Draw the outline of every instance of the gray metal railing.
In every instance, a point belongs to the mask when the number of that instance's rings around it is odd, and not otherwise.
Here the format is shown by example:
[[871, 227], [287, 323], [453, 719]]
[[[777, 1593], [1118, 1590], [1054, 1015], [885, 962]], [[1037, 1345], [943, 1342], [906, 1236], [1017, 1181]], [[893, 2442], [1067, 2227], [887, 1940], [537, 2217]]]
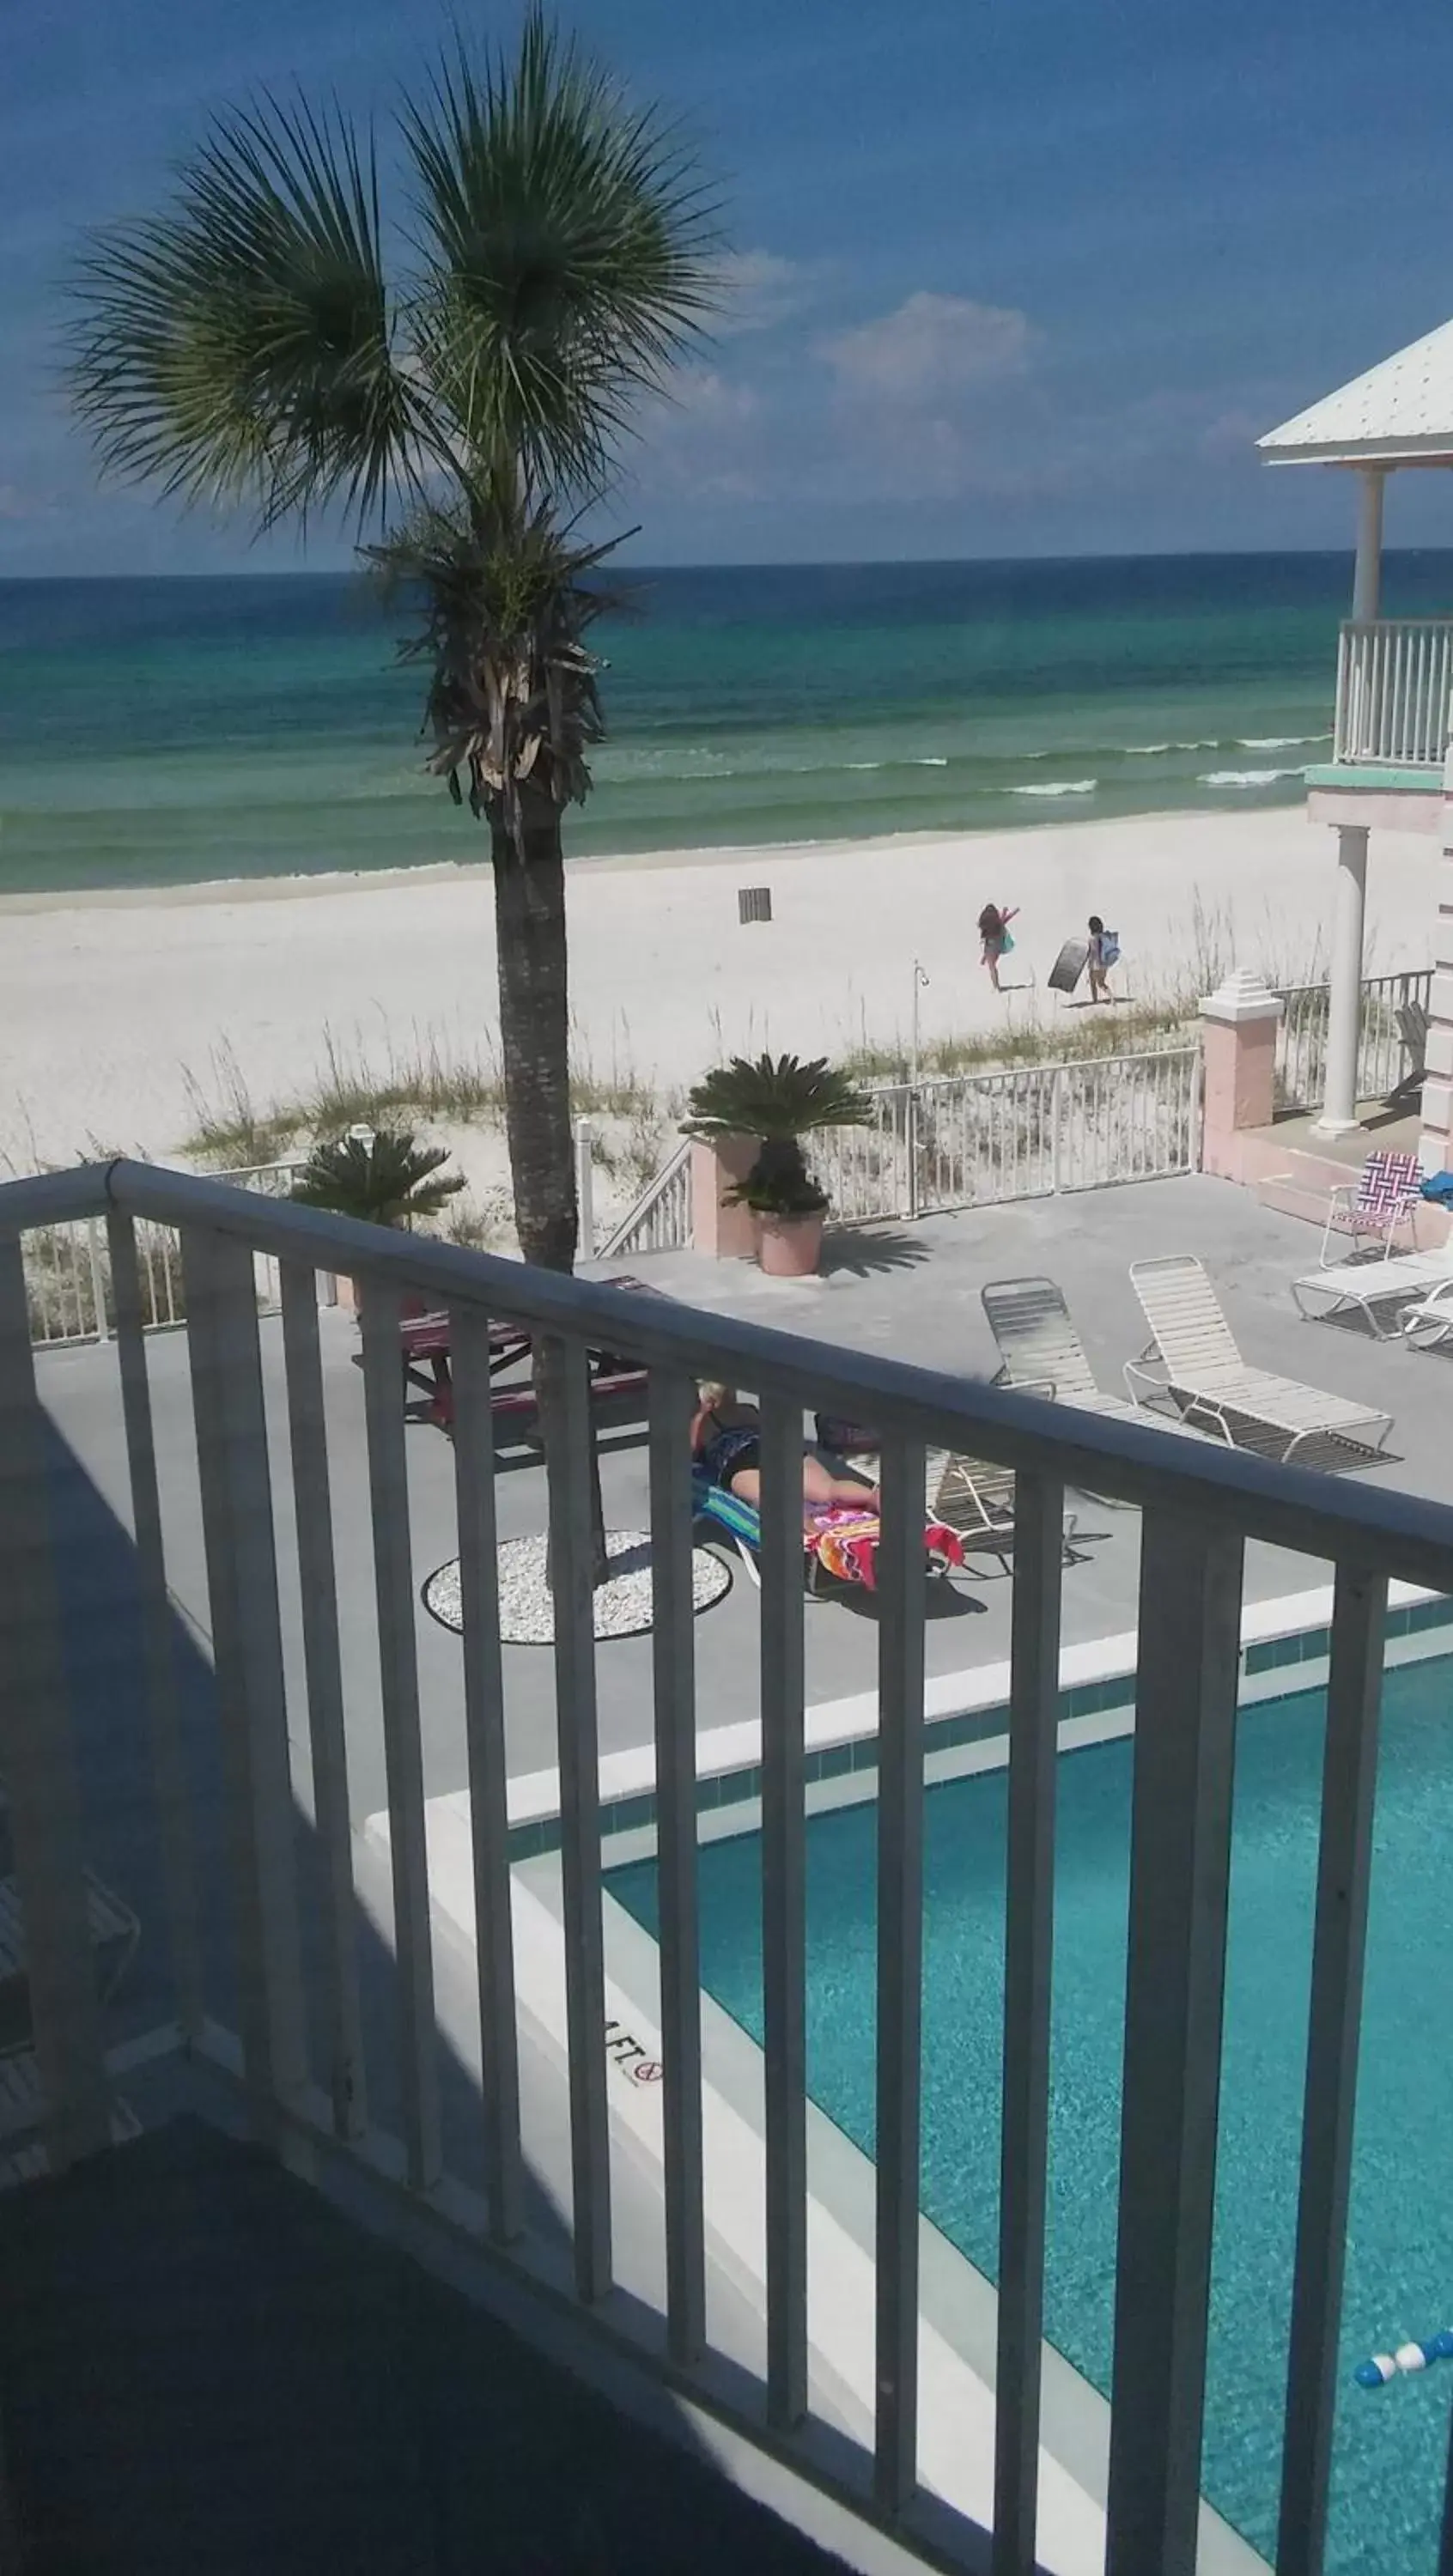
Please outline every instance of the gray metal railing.
[[1441, 769], [1450, 739], [1450, 696], [1453, 692], [1453, 620], [1346, 621], [1340, 629], [1333, 756], [1336, 763]]
[[[1453, 1509], [125, 1162], [0, 1188], [0, 1758], [30, 1936], [31, 1996], [52, 2160], [60, 2164], [107, 2144], [105, 2070], [87, 1936], [75, 1743], [23, 1261], [24, 1238], [38, 1226], [104, 1222], [118, 1293], [115, 1357], [124, 1404], [167, 1918], [147, 1937], [165, 1948], [177, 2026], [196, 2048], [213, 2047], [201, 1997], [196, 1822], [190, 1811], [165, 1624], [169, 1613], [156, 1438], [137, 1272], [136, 1228], [175, 1228], [181, 1243], [202, 1531], [223, 1755], [234, 1985], [245, 2096], [258, 2134], [310, 2137], [395, 2179], [415, 2229], [462, 2230], [533, 2298], [562, 2295], [557, 2249], [541, 2235], [520, 2112], [517, 1957], [512, 1945], [488, 1322], [521, 1324], [560, 1355], [564, 1436], [549, 1471], [575, 2300], [645, 2365], [939, 2558], [983, 2564], [982, 2540], [917, 2495], [924, 1617], [920, 1512], [927, 1446], [989, 1457], [1016, 1475], [993, 2576], [1022, 2576], [1036, 2562], [1063, 1490], [1068, 1486], [1143, 1507], [1121, 2157], [1105, 2576], [1195, 2567], [1230, 1850], [1230, 1787], [1243, 1555], [1248, 1539], [1328, 1560], [1335, 1572], [1323, 1804], [1282, 2475], [1284, 2576], [1314, 2576], [1322, 2565], [1369, 1861], [1368, 1802], [1388, 1579], [1453, 1591]], [[801, 1447], [805, 1411], [873, 1421], [883, 1432], [883, 1545], [878, 1569], [876, 2419], [871, 2456], [829, 2451], [806, 2424], [809, 2366]], [[686, 1426], [703, 1375], [751, 1387], [763, 1408], [759, 1651], [765, 1976], [765, 2375], [757, 2392], [713, 2365], [706, 2296], [701, 2019], [696, 1967], [697, 1701]], [[588, 1350], [606, 1346], [647, 1369], [655, 1643], [653, 1655], [664, 2061], [664, 2318], [642, 2329], [632, 2301], [616, 2302], [605, 2015], [602, 1850], [589, 1539]], [[398, 1367], [401, 1300], [421, 1293], [451, 1315], [478, 2020], [486, 2077], [477, 2103], [488, 2195], [471, 2199], [447, 2169], [441, 2120], [409, 1481]], [[398, 2021], [387, 2071], [399, 2129], [391, 2141], [368, 2116], [316, 1274], [350, 1275], [359, 1287], [374, 1616], [392, 1870]], [[270, 1455], [254, 1261], [279, 1263], [288, 1443]], [[289, 1683], [280, 1620], [279, 1540], [299, 1548], [304, 1671]], [[317, 1866], [299, 1876], [289, 1742], [310, 1742]], [[304, 1959], [322, 1982], [305, 2010]]]
[[[1430, 1001], [1432, 970], [1426, 968], [1362, 980], [1356, 1094], [1357, 1101], [1385, 1100], [1412, 1066], [1412, 1057], [1399, 1029], [1399, 1008], [1414, 1004], [1426, 1012]], [[1275, 1076], [1279, 1107], [1309, 1110], [1320, 1107], [1324, 1102], [1330, 989], [1326, 983], [1280, 989], [1284, 1010], [1276, 1035]]]
[[[112, 1328], [114, 1301], [106, 1230], [99, 1218], [51, 1226], [26, 1238], [26, 1277], [32, 1339], [39, 1347], [105, 1338]], [[185, 1310], [180, 1253], [172, 1230], [143, 1224], [137, 1228], [138, 1280], [144, 1320], [148, 1329], [173, 1326], [182, 1320]], [[288, 1196], [304, 1162], [287, 1158], [270, 1164], [222, 1170], [211, 1177], [271, 1196]], [[275, 1308], [280, 1296], [275, 1264], [259, 1258], [257, 1292], [264, 1308]]]

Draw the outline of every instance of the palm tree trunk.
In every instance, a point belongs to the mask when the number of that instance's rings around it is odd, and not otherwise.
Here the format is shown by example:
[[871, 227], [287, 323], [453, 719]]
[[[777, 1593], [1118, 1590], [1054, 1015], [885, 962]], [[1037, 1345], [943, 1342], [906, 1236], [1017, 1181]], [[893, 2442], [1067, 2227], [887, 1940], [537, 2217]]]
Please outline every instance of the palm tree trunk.
[[[507, 1135], [518, 1238], [525, 1261], [568, 1274], [573, 1270], [579, 1236], [569, 1089], [567, 946], [563, 856], [558, 812], [543, 800], [532, 800], [518, 841], [502, 819], [491, 823], [502, 1061]], [[540, 1424], [548, 1462], [559, 1454], [563, 1440], [563, 1393], [558, 1346], [548, 1342], [536, 1346], [534, 1368]], [[607, 1571], [598, 1460], [591, 1438], [593, 1580], [601, 1582]]]

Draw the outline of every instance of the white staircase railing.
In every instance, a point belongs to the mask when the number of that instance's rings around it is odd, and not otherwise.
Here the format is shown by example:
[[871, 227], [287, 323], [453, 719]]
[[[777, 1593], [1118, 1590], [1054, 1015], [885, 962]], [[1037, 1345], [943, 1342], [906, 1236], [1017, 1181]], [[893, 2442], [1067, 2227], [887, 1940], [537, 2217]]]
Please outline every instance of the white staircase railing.
[[596, 1258], [610, 1258], [648, 1252], [683, 1249], [690, 1245], [692, 1230], [691, 1143], [683, 1138], [631, 1207], [596, 1248]]

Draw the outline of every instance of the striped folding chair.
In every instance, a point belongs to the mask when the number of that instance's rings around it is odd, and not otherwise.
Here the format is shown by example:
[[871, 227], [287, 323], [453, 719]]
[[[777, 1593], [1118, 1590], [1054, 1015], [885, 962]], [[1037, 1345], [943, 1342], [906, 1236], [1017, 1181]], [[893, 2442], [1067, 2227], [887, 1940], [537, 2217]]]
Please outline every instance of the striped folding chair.
[[1377, 1150], [1368, 1156], [1357, 1178], [1331, 1191], [1318, 1261], [1324, 1269], [1342, 1257], [1338, 1252], [1329, 1252], [1334, 1237], [1351, 1235], [1356, 1246], [1380, 1241], [1385, 1258], [1391, 1254], [1399, 1229], [1406, 1224], [1411, 1239], [1415, 1240], [1413, 1221], [1421, 1195], [1422, 1173], [1416, 1154]]

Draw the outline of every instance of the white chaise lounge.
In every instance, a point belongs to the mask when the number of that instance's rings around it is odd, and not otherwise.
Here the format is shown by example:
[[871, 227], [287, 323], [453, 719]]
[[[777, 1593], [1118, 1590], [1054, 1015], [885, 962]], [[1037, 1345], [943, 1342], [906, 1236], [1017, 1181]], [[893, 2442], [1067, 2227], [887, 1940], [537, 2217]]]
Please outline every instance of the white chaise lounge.
[[1340, 1463], [1372, 1464], [1379, 1456], [1393, 1424], [1391, 1414], [1248, 1365], [1241, 1354], [1205, 1268], [1193, 1255], [1176, 1255], [1131, 1264], [1130, 1275], [1152, 1335], [1149, 1351], [1125, 1367], [1126, 1386], [1141, 1404], [1168, 1397], [1183, 1417], [1195, 1420], [1231, 1445], [1290, 1461], [1309, 1444], [1320, 1444]]

